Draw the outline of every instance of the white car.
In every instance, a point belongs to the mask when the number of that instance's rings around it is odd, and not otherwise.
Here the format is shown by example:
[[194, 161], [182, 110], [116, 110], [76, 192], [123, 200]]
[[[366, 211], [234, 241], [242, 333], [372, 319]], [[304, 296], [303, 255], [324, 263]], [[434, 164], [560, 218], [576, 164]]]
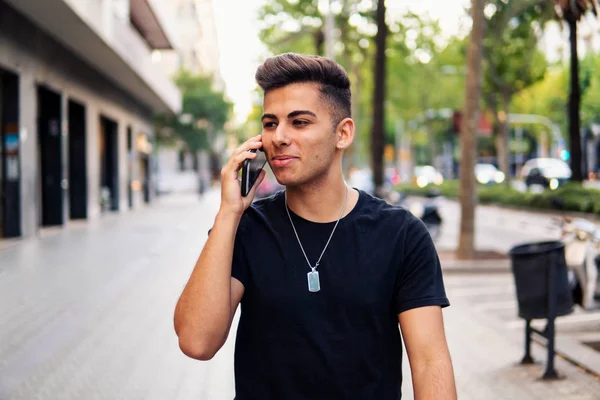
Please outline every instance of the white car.
[[520, 174], [528, 188], [533, 185], [538, 185], [555, 190], [562, 184], [566, 182], [571, 178], [572, 172], [568, 164], [560, 159], [550, 158], [537, 158], [526, 161], [521, 170]]
[[442, 174], [436, 170], [433, 166], [427, 165], [423, 165], [415, 167], [414, 172], [414, 178], [417, 185], [421, 188], [423, 188], [431, 184], [440, 185], [442, 184], [444, 180]]
[[505, 178], [505, 174], [497, 169], [493, 164], [480, 163], [475, 166], [475, 174], [477, 182], [484, 185], [491, 184], [498, 184], [504, 182]]

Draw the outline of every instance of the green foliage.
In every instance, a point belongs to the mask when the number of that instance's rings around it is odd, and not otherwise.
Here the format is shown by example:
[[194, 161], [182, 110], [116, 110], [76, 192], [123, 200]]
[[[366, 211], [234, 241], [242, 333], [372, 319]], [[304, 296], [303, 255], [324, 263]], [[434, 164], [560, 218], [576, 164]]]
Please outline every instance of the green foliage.
[[[481, 204], [494, 204], [531, 209], [553, 210], [552, 199], [558, 198], [564, 201], [566, 211], [600, 214], [600, 190], [592, 188], [586, 188], [575, 182], [571, 182], [560, 187], [554, 191], [547, 190], [541, 193], [521, 192], [513, 188], [508, 188], [502, 185], [477, 186], [478, 199]], [[443, 196], [456, 199], [459, 195], [459, 181], [447, 181], [436, 187]], [[410, 184], [400, 184], [396, 189], [409, 195], [424, 196], [432, 187], [420, 188]]]
[[[512, 105], [514, 112], [536, 114], [545, 116], [561, 127], [563, 138], [567, 139], [567, 107], [569, 88], [569, 65], [557, 65], [550, 68], [544, 80], [533, 85], [514, 97]], [[588, 55], [580, 62], [581, 77], [583, 92], [581, 109], [582, 127], [585, 128], [591, 124], [600, 122], [600, 76], [595, 72], [600, 66], [600, 55]], [[547, 128], [540, 126], [531, 126], [532, 130], [536, 133], [546, 132]]]
[[215, 129], [222, 129], [229, 117], [232, 105], [225, 100], [224, 93], [213, 89], [213, 78], [206, 76], [194, 75], [187, 71], [181, 71], [175, 81], [177, 85], [183, 93], [183, 99], [182, 114], [191, 114], [195, 120], [205, 120], [210, 122]]
[[322, 54], [324, 37], [322, 32], [323, 20], [318, 8], [318, 0], [300, 0], [296, 1], [278, 0], [267, 0], [259, 11], [258, 20], [262, 23], [260, 38], [270, 51], [274, 53], [295, 52], [311, 54]]
[[600, 67], [600, 57], [594, 54], [585, 57], [580, 64], [580, 69], [582, 96], [581, 114], [582, 122], [582, 126], [585, 127], [593, 123], [600, 123], [600, 77], [597, 72]]
[[[565, 136], [567, 125], [567, 118], [566, 111], [569, 82], [568, 71], [565, 67], [558, 65], [550, 68], [545, 78], [541, 81], [524, 90], [513, 98], [512, 109], [514, 113], [535, 114], [545, 116], [561, 127], [561, 131]], [[535, 125], [530, 127], [535, 133], [547, 132], [547, 128], [539, 125]]]
[[185, 143], [189, 151], [194, 152], [209, 148], [210, 136], [223, 129], [225, 124], [228, 120], [232, 109], [232, 104], [225, 99], [224, 93], [213, 89], [213, 79], [209, 76], [194, 75], [188, 71], [180, 71], [179, 75], [174, 79], [182, 94], [182, 112], [175, 116], [159, 115], [155, 117], [154, 123], [159, 133], [158, 137], [161, 143], [173, 143], [180, 139]]
[[401, 117], [408, 121], [416, 117], [424, 111], [430, 109], [436, 110], [445, 108], [456, 109], [461, 108], [464, 100], [464, 69], [466, 53], [466, 43], [464, 39], [455, 37], [446, 44], [440, 43], [441, 29], [438, 22], [426, 16], [420, 16], [409, 12], [392, 25], [392, 31], [397, 31], [391, 37], [388, 53], [388, 79], [389, 85], [388, 97], [393, 118]]
[[[324, 18], [319, 9], [319, 0], [267, 0], [259, 11], [258, 19], [261, 23], [260, 38], [270, 51], [275, 54], [287, 52], [293, 52], [324, 55], [325, 37], [323, 29], [325, 24]], [[359, 63], [365, 60], [358, 55], [363, 53], [359, 40], [373, 36], [359, 30], [356, 24], [349, 20], [356, 21], [362, 20], [369, 21], [374, 21], [373, 9], [359, 0], [344, 0], [341, 6], [341, 10], [334, 16], [336, 28], [340, 31], [340, 38], [343, 46], [335, 50], [345, 68], [350, 68], [352, 63]]]
[[[493, 10], [488, 15], [488, 28], [484, 42], [484, 81], [483, 90], [488, 106], [497, 112], [500, 108], [496, 97], [504, 95], [509, 99], [515, 94], [543, 79], [545, 75], [547, 67], [545, 56], [537, 48], [540, 34], [539, 30], [552, 15], [553, 11], [552, 4], [540, 2], [535, 0], [491, 0], [488, 4], [488, 9]], [[510, 110], [504, 110], [507, 114]]]

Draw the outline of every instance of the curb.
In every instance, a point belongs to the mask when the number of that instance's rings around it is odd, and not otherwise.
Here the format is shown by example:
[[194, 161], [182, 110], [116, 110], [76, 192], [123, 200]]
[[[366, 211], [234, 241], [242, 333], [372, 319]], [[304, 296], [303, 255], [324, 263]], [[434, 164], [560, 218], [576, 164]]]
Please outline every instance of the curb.
[[[561, 358], [576, 366], [584, 372], [600, 379], [600, 358], [598, 358], [596, 351], [586, 346], [579, 341], [569, 337], [559, 336], [558, 333], [555, 337], [555, 352], [556, 356]], [[538, 335], [532, 335], [532, 341], [536, 343], [545, 349], [547, 348], [547, 339]]]
[[472, 261], [456, 260], [446, 260], [448, 261], [441, 260], [442, 271], [445, 273], [458, 273], [462, 274], [477, 273], [510, 273], [511, 269], [510, 260], [476, 260]]

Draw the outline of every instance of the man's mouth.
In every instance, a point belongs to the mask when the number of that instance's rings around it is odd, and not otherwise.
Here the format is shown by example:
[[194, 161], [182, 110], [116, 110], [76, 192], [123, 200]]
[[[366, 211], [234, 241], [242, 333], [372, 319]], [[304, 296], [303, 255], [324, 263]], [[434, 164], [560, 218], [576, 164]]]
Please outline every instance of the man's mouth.
[[298, 158], [290, 155], [279, 155], [277, 156], [272, 157], [272, 162], [275, 167], [283, 167], [287, 166], [297, 159]]

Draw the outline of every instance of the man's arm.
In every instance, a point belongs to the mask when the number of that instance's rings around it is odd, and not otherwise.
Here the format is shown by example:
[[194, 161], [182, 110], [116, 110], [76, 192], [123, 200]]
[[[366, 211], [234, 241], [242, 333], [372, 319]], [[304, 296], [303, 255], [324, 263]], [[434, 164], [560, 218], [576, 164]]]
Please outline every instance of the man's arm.
[[411, 368], [415, 400], [453, 400], [457, 399], [453, 368], [444, 330], [442, 311], [439, 306], [430, 306], [411, 309], [403, 312], [398, 317]]
[[222, 346], [227, 338], [235, 311], [243, 295], [244, 287], [237, 279], [231, 277], [234, 240], [239, 221], [235, 216], [221, 214], [216, 217], [214, 226], [178, 302], [175, 310], [174, 321], [175, 331], [179, 338], [179, 346], [183, 353], [192, 358], [200, 360], [210, 360]]
[[236, 149], [221, 173], [221, 205], [212, 230], [177, 304], [174, 315], [174, 325], [181, 350], [190, 357], [201, 360], [210, 360], [226, 341], [236, 309], [244, 293], [244, 287], [240, 281], [231, 277], [235, 238], [242, 215], [252, 202], [256, 189], [264, 177], [263, 170], [247, 197], [242, 197], [238, 174], [244, 160], [256, 157], [256, 153], [250, 153], [249, 150], [261, 147], [260, 136], [252, 138]]

